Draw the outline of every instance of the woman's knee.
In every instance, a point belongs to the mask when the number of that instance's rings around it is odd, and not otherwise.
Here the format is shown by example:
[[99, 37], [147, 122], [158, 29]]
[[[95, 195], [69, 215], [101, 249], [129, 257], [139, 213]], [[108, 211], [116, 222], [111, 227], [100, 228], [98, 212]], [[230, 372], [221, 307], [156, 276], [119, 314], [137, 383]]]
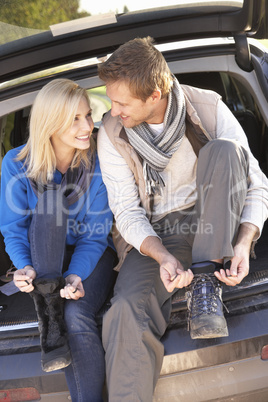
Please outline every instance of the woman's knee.
[[67, 329], [69, 334], [74, 333], [88, 332], [96, 328], [97, 324], [95, 314], [88, 309], [81, 308], [79, 301], [70, 301], [65, 302], [65, 307], [64, 316]]

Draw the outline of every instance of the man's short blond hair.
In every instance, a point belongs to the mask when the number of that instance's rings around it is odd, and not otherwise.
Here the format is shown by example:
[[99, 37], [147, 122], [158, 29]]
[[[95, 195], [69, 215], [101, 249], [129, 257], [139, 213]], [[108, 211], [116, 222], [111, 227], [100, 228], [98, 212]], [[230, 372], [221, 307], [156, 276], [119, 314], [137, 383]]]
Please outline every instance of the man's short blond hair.
[[127, 83], [133, 96], [140, 99], [145, 102], [152, 93], [156, 90], [160, 90], [162, 98], [166, 97], [172, 88], [173, 82], [173, 77], [162, 53], [155, 48], [152, 37], [137, 38], [122, 45], [113, 53], [107, 61], [99, 65], [99, 77], [107, 84], [113, 83], [117, 81], [123, 81]]

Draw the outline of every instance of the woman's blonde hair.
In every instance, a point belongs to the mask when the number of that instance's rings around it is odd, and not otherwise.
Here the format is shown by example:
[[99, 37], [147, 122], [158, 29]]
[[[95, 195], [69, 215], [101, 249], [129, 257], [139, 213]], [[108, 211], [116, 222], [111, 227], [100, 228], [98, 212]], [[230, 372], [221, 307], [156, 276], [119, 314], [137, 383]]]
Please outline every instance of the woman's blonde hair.
[[[47, 184], [53, 177], [56, 167], [56, 158], [52, 144], [50, 139], [53, 134], [61, 135], [72, 126], [77, 110], [79, 104], [82, 98], [85, 98], [90, 109], [90, 102], [86, 91], [73, 81], [66, 79], [56, 79], [51, 81], [42, 88], [35, 99], [30, 113], [29, 136], [28, 141], [18, 155], [17, 160], [25, 160], [24, 165], [28, 167], [26, 173], [28, 177], [41, 184]], [[82, 163], [87, 167], [90, 162], [88, 155], [88, 150], [82, 150], [76, 149], [74, 155], [71, 165], [71, 169], [77, 167]], [[90, 145], [91, 153], [93, 150], [93, 140], [91, 140]]]

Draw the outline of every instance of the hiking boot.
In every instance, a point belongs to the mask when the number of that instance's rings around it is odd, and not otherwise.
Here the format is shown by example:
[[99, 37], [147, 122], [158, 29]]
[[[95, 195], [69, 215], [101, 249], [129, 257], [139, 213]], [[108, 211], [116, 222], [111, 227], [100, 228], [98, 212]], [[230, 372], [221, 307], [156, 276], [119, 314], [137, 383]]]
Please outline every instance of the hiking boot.
[[190, 330], [190, 335], [192, 339], [202, 339], [228, 336], [228, 330], [226, 321], [223, 314], [222, 289], [221, 285], [218, 279], [211, 273], [206, 274], [202, 273], [203, 274], [196, 274], [192, 282], [187, 289], [186, 294], [188, 313], [188, 326]]

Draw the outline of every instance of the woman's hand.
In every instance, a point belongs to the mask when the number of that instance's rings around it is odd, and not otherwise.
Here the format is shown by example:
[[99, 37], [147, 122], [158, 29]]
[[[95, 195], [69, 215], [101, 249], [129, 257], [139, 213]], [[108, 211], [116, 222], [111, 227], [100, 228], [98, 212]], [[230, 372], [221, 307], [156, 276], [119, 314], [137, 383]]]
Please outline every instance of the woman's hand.
[[64, 288], [60, 290], [60, 294], [62, 298], [77, 300], [82, 297], [84, 297], [85, 293], [82, 282], [81, 278], [77, 275], [73, 274], [69, 275], [65, 278], [65, 280], [66, 284]]
[[34, 287], [32, 283], [36, 276], [36, 273], [33, 267], [29, 265], [28, 265], [23, 268], [24, 269], [16, 270], [13, 277], [14, 284], [18, 287], [20, 291], [24, 292], [29, 293], [33, 291]]

